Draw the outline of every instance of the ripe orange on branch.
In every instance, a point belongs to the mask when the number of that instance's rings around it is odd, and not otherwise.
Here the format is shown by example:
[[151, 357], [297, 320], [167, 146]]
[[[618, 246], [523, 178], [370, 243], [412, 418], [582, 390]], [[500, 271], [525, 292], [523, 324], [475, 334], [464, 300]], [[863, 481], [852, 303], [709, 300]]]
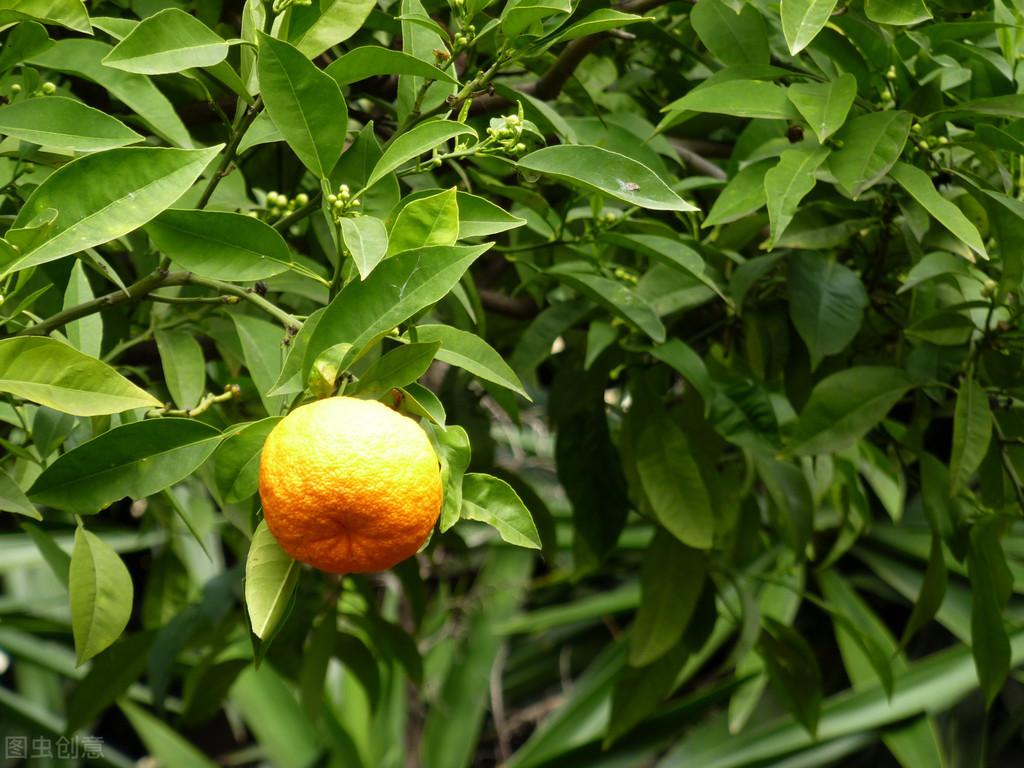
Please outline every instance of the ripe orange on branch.
[[371, 572], [385, 570], [415, 554], [429, 535], [439, 515], [442, 502], [442, 487], [438, 459], [426, 434], [417, 422], [378, 402], [346, 397], [333, 397], [298, 407], [274, 427], [264, 444], [260, 465], [259, 489], [266, 523], [282, 548], [295, 559], [331, 573]]

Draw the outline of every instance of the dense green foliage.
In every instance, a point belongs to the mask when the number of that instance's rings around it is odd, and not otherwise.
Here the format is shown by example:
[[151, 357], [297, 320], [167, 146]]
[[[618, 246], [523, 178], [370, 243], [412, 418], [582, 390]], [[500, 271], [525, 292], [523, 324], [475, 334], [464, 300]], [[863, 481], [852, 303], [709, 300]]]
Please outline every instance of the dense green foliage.
[[[1024, 6], [1008, 0], [704, 0], [685, 2], [334, 0], [221, 2], [21, 0], [0, 3], [0, 394], [0, 730], [3, 764], [17, 764], [10, 744], [57, 744], [117, 767], [149, 753], [166, 766], [550, 767], [931, 766], [1020, 765], [1023, 705], [1015, 669], [1024, 659], [1024, 309]], [[263, 439], [290, 407], [336, 393], [379, 399], [421, 420], [440, 456], [446, 496], [438, 528], [422, 553], [386, 574], [333, 577], [293, 563], [260, 520], [256, 473]]]

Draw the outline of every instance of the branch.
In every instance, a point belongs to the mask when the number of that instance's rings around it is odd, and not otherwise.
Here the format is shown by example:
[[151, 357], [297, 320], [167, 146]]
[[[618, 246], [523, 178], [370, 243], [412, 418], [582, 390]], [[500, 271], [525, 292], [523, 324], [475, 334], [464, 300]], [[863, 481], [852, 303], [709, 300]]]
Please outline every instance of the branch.
[[298, 320], [263, 297], [252, 288], [246, 288], [227, 282], [203, 277], [187, 272], [168, 273], [165, 269], [159, 269], [121, 290], [116, 291], [67, 309], [21, 331], [18, 335], [45, 335], [73, 321], [115, 306], [136, 302], [145, 299], [158, 288], [165, 286], [182, 286], [192, 284], [206, 287], [248, 301], [280, 322], [291, 335], [297, 333], [302, 324]]
[[229, 167], [234, 159], [236, 150], [247, 130], [259, 113], [261, 103], [258, 99], [254, 104], [247, 107], [237, 124], [233, 129], [217, 168], [210, 178], [196, 206], [200, 209], [204, 208], [211, 198], [221, 179], [227, 175]]

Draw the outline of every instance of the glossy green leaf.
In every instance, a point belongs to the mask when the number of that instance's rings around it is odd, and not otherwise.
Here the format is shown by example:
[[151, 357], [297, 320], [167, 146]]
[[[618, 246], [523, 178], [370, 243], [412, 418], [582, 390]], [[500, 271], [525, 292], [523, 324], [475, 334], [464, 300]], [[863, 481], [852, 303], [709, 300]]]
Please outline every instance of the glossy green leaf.
[[663, 530], [659, 530], [645, 556], [641, 577], [641, 599], [630, 640], [629, 663], [634, 666], [645, 666], [660, 659], [681, 640], [697, 605], [706, 577], [706, 561], [701, 553], [682, 544], [672, 535]]
[[103, 60], [104, 65], [128, 72], [150, 75], [176, 73], [195, 67], [209, 67], [217, 64], [227, 57], [229, 46], [227, 42], [194, 16], [176, 8], [167, 8], [142, 20], [113, 49]]
[[588, 265], [578, 262], [566, 262], [548, 270], [548, 272], [579, 291], [592, 300], [606, 307], [645, 333], [657, 343], [665, 340], [665, 329], [654, 308], [634, 291], [619, 282], [594, 274]]
[[910, 640], [920, 629], [933, 620], [940, 607], [945, 596], [948, 580], [948, 576], [942, 539], [938, 535], [933, 535], [927, 569], [925, 571], [923, 584], [913, 609], [904, 629], [900, 642], [900, 647], [905, 647]]
[[339, 343], [350, 343], [353, 350], [346, 359], [354, 359], [371, 340], [392, 329], [423, 308], [431, 305], [446, 295], [476, 259], [489, 248], [488, 244], [481, 246], [432, 247], [413, 250], [382, 262], [366, 280], [350, 282], [327, 307], [312, 333], [302, 356], [302, 370], [307, 371], [319, 354], [329, 347]]
[[[185, 150], [155, 147], [114, 149], [85, 156], [63, 166], [47, 178], [30, 196], [14, 221], [14, 229], [26, 227], [51, 208], [57, 211], [57, 218], [43, 239], [5, 268], [7, 274], [58, 259], [127, 234], [145, 224], [175, 202], [195, 181], [220, 149], [220, 145], [202, 150]], [[96, 178], [105, 179], [103, 184], [93, 183]]]
[[375, 76], [388, 75], [413, 75], [427, 79], [456, 84], [456, 80], [446, 72], [407, 53], [379, 46], [360, 46], [345, 53], [326, 68], [325, 72], [336, 80], [342, 86]]
[[783, 31], [790, 53], [794, 55], [798, 53], [810, 44], [828, 21], [836, 5], [836, 0], [781, 0], [780, 11]]
[[313, 174], [322, 179], [327, 178], [341, 155], [347, 131], [347, 106], [337, 82], [307, 59], [306, 55], [288, 43], [260, 34], [259, 77], [261, 92], [268, 112], [285, 140], [303, 163]]
[[967, 559], [971, 585], [971, 648], [980, 685], [986, 700], [987, 707], [991, 707], [1002, 689], [1011, 668], [1013, 653], [1003, 614], [1012, 590], [1014, 580], [1006, 561], [1006, 556], [1000, 544], [999, 521], [988, 518], [972, 528], [969, 553]]
[[472, 450], [469, 435], [463, 427], [456, 425], [451, 425], [442, 430], [430, 430], [440, 462], [442, 483], [444, 488], [444, 497], [439, 524], [439, 528], [442, 533], [450, 529], [461, 518], [462, 502], [462, 486], [464, 474], [470, 462]]
[[645, 17], [619, 11], [610, 9], [598, 9], [590, 13], [566, 27], [556, 38], [554, 42], [563, 42], [613, 29], [618, 29], [635, 23], [649, 21]]
[[131, 423], [116, 427], [80, 445], [59, 457], [37, 479], [29, 492], [30, 497], [38, 503], [81, 514], [91, 514], [122, 498], [142, 499], [174, 484], [188, 476], [208, 458], [221, 439], [221, 433], [213, 427], [198, 421], [174, 418], [160, 418]]
[[388, 242], [388, 255], [393, 255], [404, 251], [427, 246], [453, 246], [459, 237], [459, 211], [455, 187], [437, 194], [416, 199], [403, 207], [392, 225]]
[[77, 664], [81, 664], [107, 648], [120, 636], [128, 622], [132, 611], [133, 595], [132, 578], [122, 560], [110, 545], [80, 525], [76, 530], [69, 574], [69, 587], [72, 627], [75, 644]]
[[773, 160], [764, 160], [745, 167], [732, 177], [721, 191], [701, 227], [716, 226], [738, 220], [756, 211], [767, 203], [764, 180], [766, 174], [774, 165]]
[[512, 214], [485, 198], [459, 191], [457, 195], [459, 214], [459, 226], [458, 239], [477, 237], [484, 237], [517, 228], [526, 224], [526, 220]]
[[36, 66], [77, 75], [92, 81], [106, 89], [117, 99], [137, 114], [157, 134], [176, 146], [188, 148], [193, 146], [189, 133], [169, 100], [154, 84], [148, 76], [120, 71], [104, 65], [102, 61], [112, 50], [111, 46], [97, 40], [78, 38], [60, 39], [46, 49], [31, 56], [28, 62]]
[[361, 279], [365, 280], [387, 253], [389, 246], [387, 227], [380, 219], [370, 216], [360, 216], [353, 218], [345, 217], [340, 220], [341, 238], [357, 266]]
[[954, 496], [964, 489], [982, 462], [990, 442], [993, 428], [993, 419], [986, 391], [973, 377], [968, 376], [963, 379], [957, 393], [954, 413], [952, 451], [950, 462], [950, 494]]
[[270, 432], [280, 421], [280, 417], [270, 417], [255, 422], [239, 425], [225, 432], [223, 439], [212, 455], [214, 478], [218, 491], [226, 503], [236, 503], [254, 496], [258, 489], [259, 464], [263, 445]]
[[299, 565], [281, 549], [265, 521], [261, 521], [253, 535], [246, 561], [245, 572], [245, 603], [252, 631], [260, 640], [265, 640], [275, 632], [284, 615], [299, 576]]
[[806, 149], [794, 149], [783, 152], [777, 165], [767, 171], [764, 177], [764, 185], [770, 224], [770, 244], [775, 244], [792, 220], [801, 201], [814, 187], [817, 181], [815, 173], [828, 156], [828, 150], [825, 146]]
[[697, 549], [709, 549], [714, 539], [715, 523], [711, 498], [695, 458], [691, 444], [681, 429], [668, 418], [652, 420], [645, 424], [639, 436], [636, 451], [637, 467], [644, 491], [658, 520], [681, 542]]
[[151, 714], [137, 705], [121, 700], [118, 705], [150, 753], [164, 765], [173, 765], [185, 768], [212, 768], [217, 764], [207, 758], [188, 741], [174, 730], [163, 720]]
[[[71, 345], [84, 354], [97, 359], [101, 355], [103, 336], [103, 321], [101, 315], [93, 314], [78, 319], [66, 325], [63, 331]], [[67, 309], [93, 300], [95, 296], [81, 261], [76, 261], [70, 273], [64, 296], [64, 308]]]
[[530, 399], [518, 377], [498, 352], [478, 335], [445, 325], [421, 325], [416, 327], [416, 339], [421, 342], [438, 342], [440, 347], [436, 354], [437, 359], [462, 368], [481, 379], [497, 384]]
[[432, 364], [440, 344], [435, 341], [424, 341], [424, 343], [412, 343], [399, 346], [386, 353], [372, 363], [361, 376], [353, 389], [353, 393], [371, 397], [381, 397], [392, 389], [406, 386], [420, 378]]
[[159, 401], [123, 377], [107, 364], [79, 352], [72, 347], [54, 339], [42, 337], [21, 337], [0, 340], [0, 391], [77, 416], [91, 416], [117, 413], [136, 408], [160, 406]]
[[406, 163], [440, 146], [453, 138], [469, 134], [475, 136], [476, 132], [470, 127], [461, 123], [445, 120], [434, 120], [419, 124], [397, 138], [388, 146], [374, 166], [365, 184], [365, 188], [370, 188], [377, 182]]
[[23, 141], [59, 150], [83, 152], [93, 152], [125, 146], [142, 141], [143, 137], [112, 116], [74, 100], [59, 96], [20, 101], [0, 107], [0, 133], [15, 137]]
[[[988, 257], [983, 241], [976, 227], [957, 206], [945, 198], [937, 191], [930, 178], [924, 171], [914, 166], [901, 162], [895, 164], [889, 171], [890, 176], [934, 217], [940, 223], [973, 251], [984, 259]], [[968, 256], [972, 262], [974, 256]]]
[[0, 10], [0, 25], [6, 26], [27, 19], [31, 19], [50, 24], [58, 25], [85, 34], [93, 34], [87, 9], [81, 0], [17, 0], [17, 2], [6, 2]]
[[199, 343], [191, 332], [184, 330], [157, 330], [155, 337], [167, 385], [175, 404], [180, 408], [187, 409], [197, 405], [205, 390], [206, 375], [204, 354]]
[[933, 17], [924, 0], [865, 0], [864, 12], [868, 19], [877, 23], [898, 26], [913, 25]]
[[205, 277], [239, 282], [265, 279], [286, 271], [294, 264], [290, 249], [280, 234], [270, 226], [257, 219], [233, 212], [171, 209], [164, 212], [146, 225], [146, 231], [160, 250], [183, 268]]
[[266, 411], [271, 415], [280, 415], [288, 398], [269, 394], [282, 371], [284, 345], [286, 337], [278, 325], [258, 316], [231, 313], [242, 349], [242, 355]]
[[663, 111], [678, 113], [687, 111], [728, 115], [745, 118], [758, 118], [791, 120], [799, 117], [799, 113], [787, 97], [785, 89], [772, 83], [759, 80], [733, 79], [711, 84], [692, 90], [685, 96], [669, 104]]
[[309, 5], [296, 5], [290, 8], [289, 40], [299, 50], [309, 58], [314, 58], [333, 46], [345, 41], [361, 28], [368, 15], [375, 6], [373, 0], [314, 0]]
[[762, 16], [753, 6], [744, 5], [739, 13], [725, 3], [710, 2], [695, 5], [690, 13], [690, 20], [699, 38], [714, 56], [728, 66], [768, 65], [770, 57], [767, 29]]
[[0, 511], [11, 512], [38, 520], [42, 520], [42, 516], [31, 503], [28, 497], [15, 480], [5, 471], [0, 468]]
[[798, 455], [812, 455], [839, 451], [851, 445], [880, 422], [888, 412], [915, 384], [914, 380], [902, 370], [888, 367], [860, 366], [847, 369], [826, 377], [812, 390], [810, 398], [800, 415], [789, 448], [790, 453]]
[[839, 184], [855, 199], [883, 178], [899, 157], [909, 135], [912, 119], [909, 113], [901, 111], [871, 112], [851, 119], [835, 137], [842, 142], [842, 146], [830, 154], [829, 167]]
[[555, 145], [538, 150], [525, 156], [518, 161], [518, 168], [536, 173], [604, 194], [632, 205], [653, 210], [694, 211], [699, 209], [684, 200], [647, 166], [629, 157], [594, 146]]
[[836, 79], [823, 83], [794, 83], [787, 88], [787, 96], [807, 122], [821, 143], [843, 126], [857, 93], [857, 82], [854, 76], [848, 73], [844, 73]]
[[501, 30], [508, 39], [514, 39], [519, 36], [529, 34], [537, 23], [552, 17], [568, 15], [571, 11], [571, 6], [569, 0], [510, 0], [501, 15]]
[[534, 549], [541, 549], [541, 542], [533, 518], [515, 490], [503, 480], [486, 474], [470, 473], [464, 475], [462, 485], [462, 518], [486, 523], [495, 528], [502, 539], [512, 545]]
[[810, 351], [812, 368], [816, 368], [826, 356], [840, 352], [848, 346], [860, 330], [864, 312], [869, 303], [866, 291], [859, 277], [847, 267], [826, 256], [812, 252], [802, 251], [791, 255], [788, 260], [788, 276], [789, 312], [794, 325]]

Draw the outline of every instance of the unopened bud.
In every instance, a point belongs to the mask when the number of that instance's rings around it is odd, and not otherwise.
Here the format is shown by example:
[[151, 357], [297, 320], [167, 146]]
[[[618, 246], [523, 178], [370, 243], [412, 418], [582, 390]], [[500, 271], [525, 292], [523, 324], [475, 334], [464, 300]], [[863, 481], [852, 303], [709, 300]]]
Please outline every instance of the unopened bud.
[[42, 92], [47, 95], [51, 95], [56, 92], [57, 88], [53, 82], [48, 81], [43, 83], [42, 88]]
[[305, 193], [299, 193], [295, 198], [296, 204], [300, 206], [305, 206], [309, 201], [309, 196]]
[[11, 85], [11, 90], [12, 94], [18, 94], [22, 91], [22, 86], [17, 83]]

